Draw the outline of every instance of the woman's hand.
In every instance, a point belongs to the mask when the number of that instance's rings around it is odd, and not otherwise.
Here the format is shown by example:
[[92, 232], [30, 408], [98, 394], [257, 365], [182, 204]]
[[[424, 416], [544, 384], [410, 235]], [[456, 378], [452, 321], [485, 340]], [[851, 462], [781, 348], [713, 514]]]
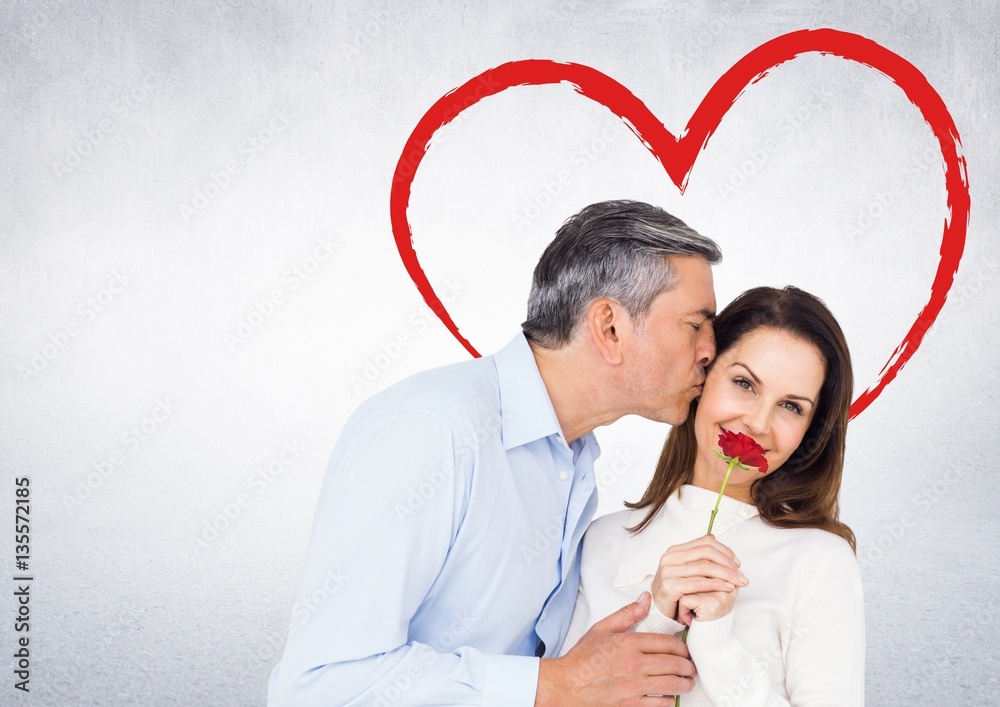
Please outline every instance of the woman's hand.
[[694, 619], [701, 621], [709, 621], [721, 618], [727, 615], [732, 611], [739, 588], [735, 588], [730, 591], [724, 591], [690, 594], [681, 597], [678, 604], [678, 621], [689, 627]]
[[[728, 600], [729, 608], [720, 617], [731, 611], [737, 588], [748, 585], [748, 581], [739, 569], [739, 561], [731, 550], [711, 536], [703, 536], [687, 543], [671, 547], [662, 555], [651, 588], [652, 600], [661, 613], [670, 618], [681, 621], [678, 612], [678, 605], [681, 598], [691, 596], [693, 605], [686, 607], [690, 611], [696, 606], [703, 606], [703, 611], [711, 611], [708, 606], [715, 593], [732, 594], [732, 598]], [[697, 614], [698, 619], [705, 620], [701, 614]], [[714, 602], [724, 603], [719, 597]], [[706, 595], [697, 598], [691, 595]]]

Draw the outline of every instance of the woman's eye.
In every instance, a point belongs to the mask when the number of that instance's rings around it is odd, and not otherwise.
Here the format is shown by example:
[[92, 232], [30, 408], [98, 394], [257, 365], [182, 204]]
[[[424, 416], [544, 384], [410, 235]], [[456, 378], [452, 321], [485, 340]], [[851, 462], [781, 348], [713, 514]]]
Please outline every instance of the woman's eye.
[[734, 383], [744, 390], [752, 390], [752, 385], [748, 379], [742, 378], [734, 378]]
[[782, 405], [788, 410], [798, 415], [803, 414], [803, 410], [801, 406], [793, 402], [787, 401]]

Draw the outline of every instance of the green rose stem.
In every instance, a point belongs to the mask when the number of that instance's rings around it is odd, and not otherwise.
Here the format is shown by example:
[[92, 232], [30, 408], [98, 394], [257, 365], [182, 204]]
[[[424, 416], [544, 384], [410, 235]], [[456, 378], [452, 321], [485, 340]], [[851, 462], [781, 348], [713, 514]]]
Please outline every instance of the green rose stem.
[[[714, 507], [711, 513], [708, 529], [706, 535], [711, 535], [718, 509], [733, 468], [738, 465], [744, 468], [747, 468], [739, 462], [739, 457], [728, 457], [722, 454], [717, 451], [713, 450], [715, 454], [724, 460], [728, 461], [728, 468]], [[690, 627], [686, 626], [681, 637], [682, 643], [686, 643], [686, 641]], [[680, 707], [681, 695], [675, 696], [675, 707]]]

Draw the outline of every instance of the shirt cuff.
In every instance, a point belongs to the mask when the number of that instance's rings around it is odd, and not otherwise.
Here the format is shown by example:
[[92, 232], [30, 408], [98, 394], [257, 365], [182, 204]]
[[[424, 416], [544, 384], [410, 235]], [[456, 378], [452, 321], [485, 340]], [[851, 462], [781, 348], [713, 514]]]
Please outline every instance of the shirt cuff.
[[486, 675], [483, 694], [483, 707], [533, 707], [536, 695], [540, 662], [538, 658], [502, 655], [486, 655]]
[[648, 614], [630, 630], [634, 632], [657, 633], [675, 635], [684, 630], [685, 626], [681, 623], [666, 616], [658, 609], [655, 603], [651, 601]]

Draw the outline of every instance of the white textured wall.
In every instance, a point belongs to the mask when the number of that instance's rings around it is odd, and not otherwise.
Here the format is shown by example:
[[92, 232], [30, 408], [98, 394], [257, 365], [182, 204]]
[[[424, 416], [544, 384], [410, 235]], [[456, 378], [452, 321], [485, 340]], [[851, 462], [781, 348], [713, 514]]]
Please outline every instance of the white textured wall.
[[[997, 690], [996, 483], [998, 327], [997, 4], [981, 0], [945, 4], [826, 2], [736, 3], [439, 2], [418, 9], [406, 3], [110, 2], [26, 1], [1, 7], [0, 172], [0, 501], [12, 515], [14, 476], [32, 478], [32, 704], [262, 704], [299, 581], [313, 508], [327, 458], [344, 419], [366, 396], [418, 370], [467, 358], [464, 351], [426, 310], [396, 256], [388, 218], [389, 179], [404, 141], [422, 114], [441, 95], [485, 69], [513, 59], [546, 58], [590, 64], [627, 86], [677, 133], [714, 80], [744, 54], [774, 36], [800, 28], [830, 27], [864, 34], [914, 63], [944, 98], [959, 128], [968, 161], [973, 203], [967, 250], [948, 303], [927, 339], [893, 384], [851, 427], [842, 514], [858, 533], [867, 600], [869, 704], [909, 706], [943, 693], [945, 703], [987, 704]], [[945, 217], [943, 178], [931, 133], [898, 88], [877, 72], [840, 59], [810, 55], [775, 69], [736, 103], [702, 155], [683, 198], [632, 135], [611, 129], [610, 112], [562, 87], [520, 88], [482, 102], [440, 133], [415, 182], [411, 214], [418, 251], [433, 284], [449, 290], [451, 314], [480, 351], [493, 351], [517, 332], [534, 262], [562, 219], [588, 203], [610, 197], [657, 202], [720, 242], [727, 258], [716, 274], [720, 306], [751, 285], [796, 283], [822, 296], [840, 318], [852, 346], [859, 390], [869, 385], [928, 297]], [[602, 514], [638, 496], [652, 469], [665, 427], [629, 418], [601, 431]], [[275, 290], [279, 303], [245, 341], [225, 340]], [[228, 528], [196, 549], [190, 540], [240, 498], [245, 502]], [[12, 589], [0, 603], [0, 656], [14, 652]], [[745, 160], [763, 151], [762, 166], [733, 193], [720, 189]], [[847, 229], [896, 182], [894, 202], [856, 234]], [[4, 587], [15, 573], [10, 525], [0, 545]], [[0, 702], [13, 698], [12, 657], [0, 657]], [[351, 384], [384, 349], [392, 352], [369, 386]], [[540, 196], [561, 170], [571, 177], [555, 199]], [[255, 471], [270, 464], [283, 473], [267, 482]]]

